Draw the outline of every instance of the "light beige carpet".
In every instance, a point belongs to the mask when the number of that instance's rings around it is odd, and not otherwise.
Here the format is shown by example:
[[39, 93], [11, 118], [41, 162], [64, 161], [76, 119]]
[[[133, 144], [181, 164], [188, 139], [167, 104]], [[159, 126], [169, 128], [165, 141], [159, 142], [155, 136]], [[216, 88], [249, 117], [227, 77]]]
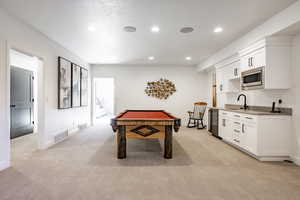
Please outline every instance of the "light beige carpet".
[[7, 200], [93, 200], [202, 200], [245, 200], [249, 199], [278, 200], [300, 199], [300, 168], [292, 164], [282, 163], [264, 163], [256, 160], [213, 137], [208, 135], [206, 131], [183, 128], [174, 136], [174, 159], [166, 160], [162, 157], [163, 143], [156, 140], [128, 140], [128, 151], [126, 160], [117, 160], [116, 155], [116, 146], [115, 139], [110, 127], [102, 124], [85, 130], [65, 141], [45, 151], [32, 151], [32, 137], [21, 139], [13, 143], [12, 163], [13, 167], [4, 171], [0, 172], [0, 200]]

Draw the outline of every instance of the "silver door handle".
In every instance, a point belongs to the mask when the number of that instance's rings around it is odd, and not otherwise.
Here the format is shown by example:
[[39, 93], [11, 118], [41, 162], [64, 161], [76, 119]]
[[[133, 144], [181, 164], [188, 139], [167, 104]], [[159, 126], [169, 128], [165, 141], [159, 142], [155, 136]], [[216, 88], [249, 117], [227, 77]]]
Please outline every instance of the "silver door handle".
[[241, 141], [234, 139], [235, 142], [239, 143]]

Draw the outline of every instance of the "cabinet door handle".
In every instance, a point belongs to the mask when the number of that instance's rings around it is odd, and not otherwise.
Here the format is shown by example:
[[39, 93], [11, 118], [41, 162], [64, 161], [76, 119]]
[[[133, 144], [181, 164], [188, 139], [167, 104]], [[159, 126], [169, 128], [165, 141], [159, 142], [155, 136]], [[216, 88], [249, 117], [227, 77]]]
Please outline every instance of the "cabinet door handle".
[[239, 133], [240, 133], [240, 131], [235, 129], [234, 128], [234, 132]]
[[223, 89], [223, 85], [221, 83], [220, 87], [220, 91], [224, 90]]
[[245, 126], [246, 125], [242, 124], [242, 133], [245, 133], [245, 129], [244, 131]]
[[236, 139], [234, 139], [235, 142], [240, 143], [240, 141]]
[[253, 68], [253, 57], [251, 57], [251, 65]]
[[237, 71], [238, 71], [236, 67], [234, 70], [234, 76], [237, 76], [238, 75]]
[[223, 124], [224, 128], [226, 125], [226, 121], [227, 120], [223, 119]]
[[240, 117], [240, 115], [234, 115], [234, 117]]
[[238, 122], [233, 122], [236, 124], [240, 125], [240, 123]]
[[245, 118], [248, 119], [252, 120], [254, 118], [248, 117]]
[[11, 108], [15, 108], [17, 106], [15, 105], [10, 105]]

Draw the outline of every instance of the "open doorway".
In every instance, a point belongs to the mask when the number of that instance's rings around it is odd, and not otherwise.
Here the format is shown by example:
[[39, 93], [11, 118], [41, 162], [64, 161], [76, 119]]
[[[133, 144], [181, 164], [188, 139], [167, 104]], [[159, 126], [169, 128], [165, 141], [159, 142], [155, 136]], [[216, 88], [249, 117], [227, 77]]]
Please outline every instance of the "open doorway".
[[37, 57], [31, 56], [15, 50], [11, 49], [9, 52], [10, 82], [10, 130], [12, 163], [13, 165], [14, 160], [22, 160], [22, 156], [23, 157], [30, 154], [38, 148], [38, 81], [38, 69], [41, 63], [41, 62]]
[[93, 118], [95, 123], [106, 122], [110, 119], [110, 117], [114, 115], [114, 78], [95, 78], [94, 81], [94, 114]]

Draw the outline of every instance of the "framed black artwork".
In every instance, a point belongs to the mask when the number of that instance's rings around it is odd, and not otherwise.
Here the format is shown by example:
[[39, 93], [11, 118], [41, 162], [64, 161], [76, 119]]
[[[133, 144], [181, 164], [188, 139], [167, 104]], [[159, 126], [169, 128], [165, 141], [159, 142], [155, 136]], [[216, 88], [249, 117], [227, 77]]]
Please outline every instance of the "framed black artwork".
[[80, 107], [81, 105], [80, 101], [81, 81], [81, 67], [73, 63], [72, 66], [72, 107]]
[[58, 109], [66, 109], [71, 108], [72, 94], [72, 83], [71, 79], [72, 71], [72, 63], [66, 59], [59, 57], [58, 60]]
[[83, 106], [88, 106], [88, 70], [87, 70], [83, 68], [81, 68], [81, 93], [80, 97], [81, 95], [80, 105]]

